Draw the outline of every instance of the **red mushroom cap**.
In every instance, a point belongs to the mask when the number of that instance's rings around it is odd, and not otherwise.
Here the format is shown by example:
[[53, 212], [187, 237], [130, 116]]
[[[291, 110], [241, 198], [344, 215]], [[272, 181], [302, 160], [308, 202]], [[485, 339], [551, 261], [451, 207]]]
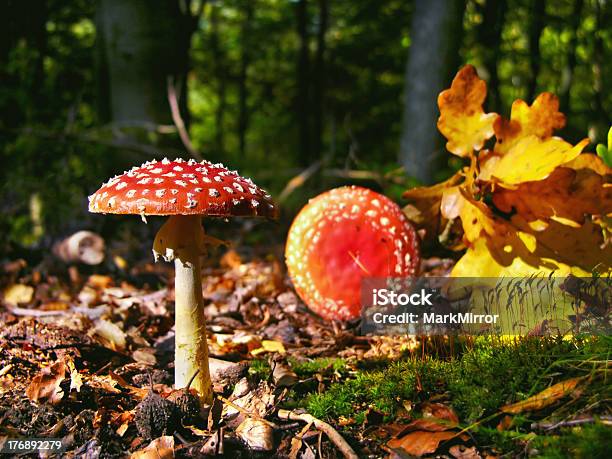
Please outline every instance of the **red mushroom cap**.
[[399, 206], [386, 197], [368, 189], [352, 186], [333, 189], [314, 198], [300, 211], [289, 231], [285, 253], [288, 270], [298, 294], [313, 311], [325, 318], [345, 320], [359, 317], [361, 312], [361, 297], [360, 292], [361, 280], [366, 277], [407, 277], [417, 275], [420, 263], [420, 258], [417, 233], [402, 212]]
[[97, 191], [89, 197], [89, 211], [97, 213], [152, 215], [203, 215], [224, 217], [233, 216], [260, 216], [270, 218], [277, 218], [278, 210], [268, 193], [256, 186], [250, 179], [239, 176], [237, 172], [229, 170], [221, 164], [213, 164], [207, 161], [198, 162], [194, 160], [185, 161], [179, 158], [173, 161], [166, 159], [159, 162], [155, 160], [147, 162], [109, 180]]

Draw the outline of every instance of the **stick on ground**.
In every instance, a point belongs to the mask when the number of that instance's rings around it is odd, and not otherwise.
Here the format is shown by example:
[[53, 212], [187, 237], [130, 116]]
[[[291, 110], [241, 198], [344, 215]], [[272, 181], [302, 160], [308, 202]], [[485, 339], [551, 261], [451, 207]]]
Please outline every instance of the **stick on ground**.
[[346, 459], [358, 459], [358, 456], [348, 443], [344, 439], [331, 425], [307, 413], [297, 413], [292, 411], [280, 409], [277, 414], [280, 419], [284, 420], [301, 421], [307, 423], [311, 423], [319, 430], [325, 433], [328, 437], [340, 451]]

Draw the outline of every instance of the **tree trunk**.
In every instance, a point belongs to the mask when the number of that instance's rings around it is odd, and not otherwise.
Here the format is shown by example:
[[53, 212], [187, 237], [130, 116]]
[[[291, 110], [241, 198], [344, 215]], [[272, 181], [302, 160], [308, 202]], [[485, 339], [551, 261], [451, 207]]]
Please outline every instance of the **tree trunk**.
[[246, 150], [246, 136], [248, 128], [249, 115], [248, 110], [248, 93], [247, 86], [248, 68], [250, 64], [250, 51], [251, 45], [250, 34], [255, 0], [246, 0], [245, 5], [245, 16], [242, 24], [241, 37], [241, 54], [240, 65], [239, 88], [239, 146], [241, 157], [245, 158]]
[[315, 61], [314, 90], [313, 97], [314, 113], [313, 154], [318, 159], [322, 157], [324, 116], [324, 104], [326, 81], [325, 56], [326, 48], [326, 34], [328, 26], [328, 19], [329, 13], [328, 4], [328, 0], [319, 0], [319, 21], [317, 35], [317, 43]]
[[[103, 101], [109, 106], [101, 113], [107, 113], [111, 121], [166, 123], [172, 122], [167, 97], [167, 81], [170, 76], [174, 82], [183, 82], [181, 92], [183, 96], [182, 104], [185, 108], [186, 92], [185, 79], [189, 63], [189, 44], [194, 26], [194, 20], [189, 11], [181, 11], [179, 2], [162, 0], [99, 0], [96, 16], [98, 43], [101, 47], [98, 63], [105, 66], [101, 71], [109, 80], [101, 85]], [[190, 2], [184, 2], [188, 7]]]
[[436, 125], [436, 121], [439, 114], [436, 101], [439, 92], [448, 86], [451, 77], [459, 65], [459, 49], [465, 3], [457, 0], [417, 0], [411, 26], [411, 43], [405, 77], [404, 102], [404, 114], [399, 159], [408, 174], [425, 183], [433, 182], [442, 144]]
[[560, 88], [560, 111], [569, 115], [570, 109], [570, 94], [574, 72], [577, 60], [576, 57], [576, 49], [578, 38], [578, 29], [580, 25], [584, 0], [575, 0], [573, 11], [570, 21], [571, 33], [572, 33], [567, 52], [567, 62], [562, 77]]
[[501, 38], [508, 4], [506, 0], [487, 0], [483, 13], [483, 20], [478, 30], [478, 38], [483, 51], [483, 63], [489, 73], [487, 97], [487, 105], [488, 111], [497, 112], [502, 111], [499, 89], [498, 62], [500, 54]]
[[527, 102], [531, 103], [534, 99], [536, 95], [537, 85], [537, 80], [541, 64], [540, 39], [544, 26], [546, 4], [545, 0], [532, 1], [530, 12], [530, 22], [528, 34], [529, 41], [530, 65], [530, 77], [527, 84]]
[[300, 43], [299, 55], [297, 69], [297, 78], [298, 86], [297, 90], [296, 107], [299, 123], [299, 146], [300, 158], [303, 165], [308, 166], [313, 160], [312, 156], [310, 138], [311, 138], [310, 119], [310, 93], [309, 89], [310, 71], [309, 41], [308, 30], [308, 15], [307, 0], [299, 0], [296, 6], [297, 26], [297, 30]]
[[224, 125], [226, 106], [226, 76], [224, 59], [224, 55], [219, 37], [219, 7], [217, 3], [211, 4], [211, 47], [214, 60], [215, 76], [217, 84], [217, 105], [215, 111], [215, 138], [214, 142], [216, 153], [219, 157], [223, 157], [225, 152]]

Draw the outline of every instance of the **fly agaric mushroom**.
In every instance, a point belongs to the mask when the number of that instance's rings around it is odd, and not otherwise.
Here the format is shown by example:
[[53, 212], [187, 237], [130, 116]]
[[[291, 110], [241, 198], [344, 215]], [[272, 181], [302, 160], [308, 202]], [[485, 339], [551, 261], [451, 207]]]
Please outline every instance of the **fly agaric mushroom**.
[[207, 161], [164, 160], [145, 163], [109, 180], [89, 198], [89, 211], [97, 213], [136, 214], [144, 218], [149, 215], [171, 216], [156, 234], [153, 249], [156, 262], [159, 256], [175, 263], [175, 388], [185, 388], [192, 377], [196, 375], [191, 385], [205, 402], [211, 403], [212, 393], [208, 361], [208, 353], [201, 281], [200, 256], [204, 254], [206, 244], [218, 244], [218, 240], [205, 235], [201, 222], [201, 216], [229, 217], [234, 216], [254, 216], [277, 218], [278, 211], [269, 194], [255, 185], [250, 179], [239, 176], [237, 172], [228, 170], [221, 164], [213, 164]]
[[298, 294], [310, 309], [326, 319], [348, 320], [359, 317], [361, 310], [360, 284], [363, 277], [410, 277], [418, 273], [420, 258], [417, 234], [399, 207], [387, 197], [361, 187], [352, 186], [333, 189], [314, 198], [303, 208], [293, 222], [288, 235], [285, 254], [288, 270]]

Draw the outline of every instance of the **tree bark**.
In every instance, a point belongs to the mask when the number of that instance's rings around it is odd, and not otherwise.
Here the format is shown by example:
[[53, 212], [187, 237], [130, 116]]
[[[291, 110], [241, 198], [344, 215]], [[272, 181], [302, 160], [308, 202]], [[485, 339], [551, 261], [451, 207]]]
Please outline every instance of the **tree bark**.
[[407, 174], [425, 183], [429, 183], [433, 181], [442, 146], [441, 138], [437, 130], [436, 121], [439, 114], [436, 101], [440, 91], [447, 87], [451, 77], [459, 65], [459, 48], [465, 2], [456, 0], [417, 0], [411, 26], [411, 43], [405, 77], [404, 100], [404, 114], [399, 157], [399, 161], [404, 167]]
[[531, 103], [534, 99], [536, 95], [537, 85], [537, 80], [539, 73], [541, 64], [540, 39], [544, 26], [546, 10], [546, 0], [538, 0], [532, 2], [530, 13], [530, 21], [528, 34], [530, 59], [530, 76], [527, 85], [527, 102]]
[[310, 119], [310, 92], [309, 88], [310, 74], [310, 66], [307, 0], [299, 0], [296, 6], [297, 29], [300, 45], [297, 69], [297, 80], [298, 86], [297, 90], [296, 107], [299, 123], [299, 149], [301, 161], [303, 165], [307, 166], [313, 161], [310, 140], [311, 136]]
[[329, 15], [328, 0], [319, 0], [319, 21], [317, 33], [317, 43], [315, 61], [314, 89], [313, 94], [314, 115], [313, 140], [314, 140], [313, 151], [314, 156], [318, 159], [322, 158], [324, 116], [325, 114], [324, 105], [326, 82], [325, 56], [326, 50], [326, 34], [328, 26], [328, 19]]
[[215, 138], [214, 143], [216, 152], [219, 157], [223, 157], [225, 150], [224, 129], [224, 125], [226, 106], [226, 75], [223, 51], [219, 37], [219, 7], [217, 3], [211, 4], [211, 45], [214, 62], [216, 85], [217, 83], [217, 105], [215, 111]]
[[[98, 63], [107, 67], [100, 72], [108, 78], [108, 82], [101, 83], [103, 101], [109, 106], [101, 112], [107, 113], [111, 121], [138, 121], [158, 123], [170, 123], [171, 118], [167, 97], [166, 85], [169, 77], [176, 81], [182, 82], [182, 106], [185, 110], [186, 90], [185, 84], [189, 61], [189, 49], [191, 34], [197, 24], [189, 10], [190, 2], [184, 2], [185, 11], [181, 11], [179, 2], [160, 0], [99, 0], [96, 16], [98, 43], [101, 47]], [[188, 119], [187, 113], [182, 113], [183, 119]]]
[[576, 49], [578, 37], [578, 29], [580, 24], [584, 0], [575, 0], [573, 11], [570, 21], [571, 33], [572, 33], [567, 52], [567, 62], [562, 77], [560, 91], [560, 102], [561, 112], [568, 114], [570, 111], [570, 93], [573, 80], [574, 71], [577, 63], [576, 53]]
[[507, 6], [507, 0], [487, 0], [483, 12], [483, 20], [478, 30], [478, 38], [483, 51], [483, 63], [489, 73], [487, 97], [487, 102], [488, 111], [498, 112], [502, 111], [499, 89], [498, 63], [500, 54], [501, 40]]
[[246, 153], [246, 138], [248, 127], [249, 118], [248, 101], [248, 90], [247, 86], [248, 74], [248, 70], [250, 63], [250, 41], [251, 25], [254, 12], [254, 6], [255, 0], [246, 0], [244, 7], [245, 8], [244, 17], [241, 29], [241, 52], [240, 65], [239, 88], [239, 147], [242, 158]]

